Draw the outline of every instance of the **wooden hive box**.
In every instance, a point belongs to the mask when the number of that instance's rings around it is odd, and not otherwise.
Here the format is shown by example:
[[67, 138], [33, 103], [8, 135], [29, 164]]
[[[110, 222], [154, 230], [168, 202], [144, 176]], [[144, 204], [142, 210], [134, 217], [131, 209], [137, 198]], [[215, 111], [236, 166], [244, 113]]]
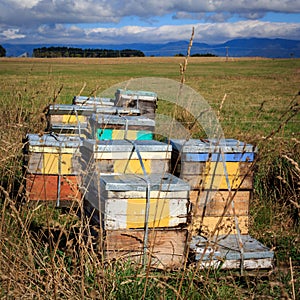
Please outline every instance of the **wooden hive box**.
[[48, 113], [47, 112], [48, 127], [49, 131], [51, 129], [52, 125], [56, 124], [73, 125], [77, 125], [81, 124], [83, 128], [87, 126], [88, 117], [94, 113], [95, 113], [95, 106], [84, 106], [68, 104], [54, 104], [49, 106]]
[[254, 146], [232, 139], [228, 139], [221, 141], [221, 143], [211, 140], [204, 141], [195, 139], [189, 140], [170, 140], [173, 148], [172, 159], [172, 166], [178, 176], [191, 184], [192, 189], [202, 188], [205, 190], [219, 190], [237, 189], [243, 189], [248, 190], [253, 188], [253, 178], [252, 165], [255, 154], [255, 150]]
[[89, 127], [88, 120], [89, 116], [95, 112], [95, 108], [92, 106], [84, 106], [84, 107], [76, 105], [60, 104], [56, 104], [54, 105], [50, 105], [47, 115], [47, 132], [53, 132], [59, 134], [63, 134], [77, 136], [84, 138], [89, 138], [91, 135]]
[[89, 109], [93, 109], [93, 112], [97, 114], [105, 114], [126, 115], [140, 115], [140, 110], [137, 108], [118, 106], [116, 106], [113, 99], [107, 98], [90, 97], [80, 96], [75, 96], [73, 100], [73, 105], [77, 107], [78, 109], [81, 105], [83, 110], [86, 106]]
[[92, 133], [92, 137], [97, 140], [114, 140], [118, 139], [141, 140], [153, 140], [153, 132], [155, 128], [155, 121], [151, 119], [140, 116], [122, 116], [102, 114], [93, 114], [90, 119], [89, 118]]
[[115, 106], [133, 107], [137, 108], [141, 111], [141, 115], [143, 115], [154, 120], [157, 106], [157, 94], [153, 92], [145, 91], [138, 91], [121, 89], [117, 89], [116, 93], [115, 94]]
[[71, 136], [83, 139], [86, 139], [91, 138], [91, 132], [89, 128], [87, 127], [82, 127], [82, 124], [79, 125], [75, 124], [60, 124], [56, 123], [58, 124], [52, 124], [51, 128], [48, 132], [50, 135], [51, 133], [56, 134], [62, 136]]
[[82, 140], [78, 137], [62, 135], [55, 135], [45, 134], [41, 136], [37, 134], [28, 134], [24, 149], [24, 157], [26, 177], [26, 189], [29, 200], [54, 201], [60, 202], [81, 199], [78, 185], [80, 179], [79, 175], [81, 167], [78, 160], [79, 150]]
[[[182, 268], [184, 265], [186, 257], [186, 251], [188, 251], [187, 240], [188, 233], [186, 229], [182, 228], [158, 228], [154, 230], [152, 229], [149, 230], [146, 256], [146, 263], [150, 265], [152, 268], [165, 269], [175, 269]], [[129, 229], [125, 230], [109, 230], [105, 231], [105, 235], [103, 241], [103, 247], [105, 258], [109, 260], [113, 259], [134, 261], [138, 263], [143, 263], [144, 244], [143, 246], [145, 232], [143, 229]]]
[[94, 217], [99, 224], [101, 223], [104, 230], [116, 230], [144, 228], [145, 224], [145, 215], [146, 203], [149, 203], [149, 216], [147, 222], [149, 227], [153, 228], [170, 227], [174, 227], [186, 224], [189, 212], [189, 185], [173, 175], [166, 173], [165, 175], [157, 174], [150, 174], [147, 181], [143, 175], [128, 174], [112, 175], [103, 175], [99, 177], [95, 174], [95, 179], [91, 179], [91, 183], [85, 196], [85, 209], [90, 212], [95, 209]]
[[274, 252], [249, 235], [243, 235], [239, 238], [235, 233], [230, 235], [218, 236], [209, 241], [205, 238], [201, 236], [194, 236], [190, 244], [190, 249], [193, 254], [195, 260], [199, 264], [201, 268], [234, 269], [238, 269], [242, 268], [247, 270], [256, 269], [265, 269], [272, 268], [274, 256]]
[[80, 146], [82, 169], [86, 171], [86, 175], [96, 172], [98, 174], [143, 174], [143, 167], [147, 174], [153, 173], [164, 174], [170, 171], [171, 150], [172, 146], [155, 140], [139, 140], [131, 142], [127, 140], [117, 140], [99, 141], [87, 139], [83, 141], [81, 148]]
[[[100, 190], [97, 190], [95, 185], [91, 187], [85, 197], [84, 208], [87, 214], [92, 220], [96, 224], [103, 229], [103, 236], [97, 239], [99, 245], [107, 259], [124, 259], [139, 262], [144, 258], [145, 216], [148, 183], [142, 175], [124, 174], [121, 175], [102, 175], [100, 178]], [[148, 221], [149, 231], [148, 233], [146, 254], [151, 266], [157, 268], [177, 268], [181, 267], [185, 260], [187, 248], [187, 233], [186, 224], [189, 211], [189, 203], [188, 199], [189, 185], [178, 178], [170, 174], [163, 176], [156, 174], [151, 174], [149, 177], [149, 201], [150, 207]]]
[[204, 233], [208, 234], [215, 231], [217, 225], [216, 233], [221, 234], [227, 234], [234, 233], [237, 229], [237, 225], [234, 217], [237, 216], [239, 228], [243, 234], [248, 234], [248, 219], [249, 203], [252, 195], [253, 183], [253, 164], [255, 153], [255, 148], [251, 145], [232, 139], [228, 139], [218, 143], [212, 140], [203, 141], [199, 140], [171, 140], [172, 150], [172, 167], [176, 175], [187, 182], [191, 185], [190, 200], [193, 207], [193, 219], [194, 227]]

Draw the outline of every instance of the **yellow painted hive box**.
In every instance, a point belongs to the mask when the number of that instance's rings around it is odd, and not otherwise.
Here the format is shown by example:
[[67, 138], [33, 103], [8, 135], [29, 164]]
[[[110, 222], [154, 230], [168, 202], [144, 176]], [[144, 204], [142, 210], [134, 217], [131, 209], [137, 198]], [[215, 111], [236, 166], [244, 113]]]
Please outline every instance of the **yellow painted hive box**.
[[[146, 178], [142, 175], [127, 174], [115, 175], [104, 175], [100, 176], [99, 186], [93, 185], [88, 189], [85, 198], [87, 205], [95, 209], [95, 218], [99, 217], [98, 222], [103, 224], [103, 230], [114, 230], [136, 228], [144, 228], [146, 221], [149, 227], [176, 227], [182, 225], [186, 226], [189, 212], [189, 185], [173, 175], [166, 173], [165, 175], [151, 174]], [[147, 206], [148, 202], [148, 216], [146, 216]]]

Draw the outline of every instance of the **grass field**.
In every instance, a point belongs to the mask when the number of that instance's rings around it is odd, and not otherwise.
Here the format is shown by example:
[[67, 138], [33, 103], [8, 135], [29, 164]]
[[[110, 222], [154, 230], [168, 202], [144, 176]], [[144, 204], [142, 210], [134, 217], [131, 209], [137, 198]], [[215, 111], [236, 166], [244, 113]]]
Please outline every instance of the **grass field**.
[[[185, 84], [201, 94], [218, 116], [226, 138], [240, 139], [257, 145], [259, 149], [255, 180], [255, 192], [251, 207], [251, 234], [275, 251], [275, 267], [272, 271], [241, 276], [236, 272], [228, 272], [217, 270], [199, 270], [190, 266], [180, 272], [145, 272], [125, 263], [105, 264], [85, 248], [80, 239], [76, 247], [70, 242], [68, 247], [62, 248], [57, 244], [51, 245], [46, 236], [35, 236], [32, 232], [33, 227], [64, 228], [67, 241], [78, 239], [78, 220], [73, 216], [38, 207], [32, 210], [18, 204], [17, 200], [23, 192], [22, 163], [22, 138], [29, 132], [41, 132], [45, 125], [43, 111], [49, 103], [71, 103], [74, 95], [98, 96], [105, 90], [116, 84], [135, 78], [154, 77], [172, 79], [179, 82], [181, 78], [179, 65], [184, 59], [179, 57], [157, 58], [141, 58], [101, 59], [56, 59], [0, 58], [0, 100], [1, 106], [0, 117], [1, 147], [0, 164], [1, 219], [0, 224], [0, 298], [49, 298], [142, 299], [269, 299], [295, 299], [300, 293], [300, 244], [299, 237], [300, 199], [300, 149], [300, 60], [292, 59], [228, 58], [190, 58], [185, 75]], [[158, 101], [159, 114], [168, 114], [171, 108], [163, 101]], [[179, 111], [179, 120], [185, 114]], [[47, 236], [52, 241], [56, 240], [54, 236]]]

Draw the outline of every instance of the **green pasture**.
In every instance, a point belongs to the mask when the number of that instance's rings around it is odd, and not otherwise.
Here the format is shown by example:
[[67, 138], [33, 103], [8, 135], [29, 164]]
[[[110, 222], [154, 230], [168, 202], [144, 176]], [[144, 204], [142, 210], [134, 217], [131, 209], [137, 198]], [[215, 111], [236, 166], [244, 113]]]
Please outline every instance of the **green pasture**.
[[[284, 119], [280, 119], [282, 115], [289, 116], [292, 112], [291, 106], [296, 103], [294, 97], [298, 94], [300, 87], [300, 60], [293, 59], [285, 60], [264, 60], [260, 59], [242, 60], [234, 59], [215, 61], [190, 58], [185, 75], [185, 84], [192, 88], [204, 97], [217, 113], [220, 109], [221, 102], [225, 98], [220, 113], [220, 121], [226, 136], [247, 139], [257, 135], [262, 136], [277, 128]], [[75, 60], [47, 60], [43, 61], [25, 60], [10, 61], [9, 59], [0, 61], [0, 68], [1, 88], [0, 93], [2, 105], [7, 105], [12, 97], [34, 109], [31, 105], [32, 103], [45, 104], [54, 100], [58, 103], [71, 103], [72, 97], [82, 91], [81, 95], [101, 95], [101, 91], [119, 83], [133, 78], [152, 77], [167, 78], [180, 81], [179, 62], [178, 58], [166, 61], [160, 58], [156, 58], [145, 60], [139, 58], [137, 64], [130, 61], [122, 63], [113, 63], [108, 60], [91, 60], [87, 62], [81, 59]], [[297, 134], [300, 120], [299, 115], [293, 117], [280, 131], [281, 137], [287, 137]], [[163, 105], [159, 105], [158, 113], [166, 109]]]

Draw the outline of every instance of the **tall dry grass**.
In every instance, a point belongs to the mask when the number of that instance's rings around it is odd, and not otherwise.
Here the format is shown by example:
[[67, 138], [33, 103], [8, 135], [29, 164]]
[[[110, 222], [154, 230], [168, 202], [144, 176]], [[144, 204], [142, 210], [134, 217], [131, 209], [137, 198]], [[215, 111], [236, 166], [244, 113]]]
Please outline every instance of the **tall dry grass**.
[[[49, 103], [59, 100], [60, 93], [66, 88], [50, 76], [48, 82], [35, 83], [29, 72], [23, 79], [23, 84], [6, 86], [7, 92], [1, 99], [0, 123], [1, 133], [0, 146], [1, 150], [0, 163], [1, 181], [0, 192], [1, 196], [0, 245], [0, 298], [85, 299], [219, 299], [227, 298], [232, 299], [278, 298], [295, 299], [300, 287], [299, 280], [300, 255], [299, 236], [299, 147], [298, 137], [281, 138], [280, 132], [299, 114], [299, 95], [292, 99], [288, 110], [282, 113], [282, 119], [279, 125], [263, 137], [252, 136], [254, 142], [259, 144], [259, 155], [256, 167], [255, 196], [251, 208], [251, 234], [273, 249], [276, 255], [275, 268], [267, 272], [246, 273], [243, 277], [236, 271], [201, 270], [192, 263], [185, 266], [184, 270], [174, 271], [145, 270], [132, 262], [112, 261], [104, 261], [95, 249], [94, 240], [91, 239], [89, 222], [81, 211], [74, 207], [66, 211], [38, 204], [30, 205], [26, 201], [22, 168], [22, 140], [27, 132], [41, 132], [45, 126], [43, 112]], [[219, 116], [221, 120], [228, 111], [223, 109], [227, 100], [219, 105]], [[260, 107], [257, 107], [256, 113], [260, 114]]]

